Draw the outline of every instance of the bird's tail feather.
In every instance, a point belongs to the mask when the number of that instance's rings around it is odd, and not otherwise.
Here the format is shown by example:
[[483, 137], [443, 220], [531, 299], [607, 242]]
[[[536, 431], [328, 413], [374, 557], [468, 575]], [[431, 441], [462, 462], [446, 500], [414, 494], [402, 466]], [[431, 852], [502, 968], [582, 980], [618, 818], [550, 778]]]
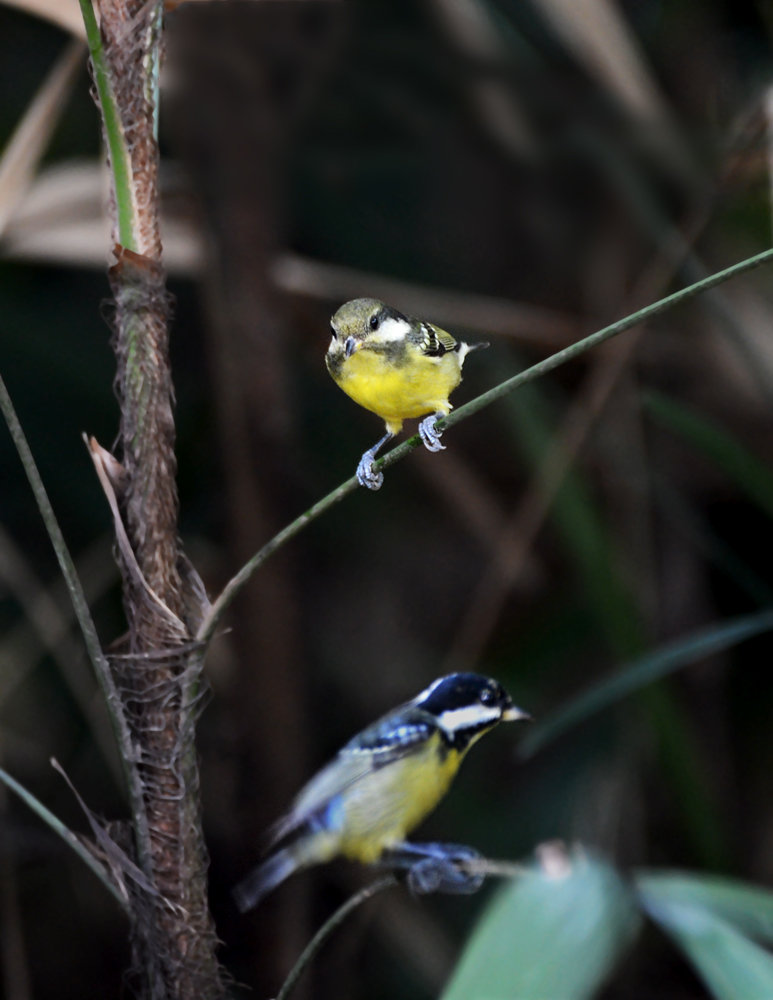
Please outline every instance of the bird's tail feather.
[[241, 912], [245, 912], [256, 906], [263, 898], [296, 870], [300, 866], [298, 860], [289, 848], [284, 848], [276, 852], [254, 870], [234, 888], [233, 893], [236, 904]]

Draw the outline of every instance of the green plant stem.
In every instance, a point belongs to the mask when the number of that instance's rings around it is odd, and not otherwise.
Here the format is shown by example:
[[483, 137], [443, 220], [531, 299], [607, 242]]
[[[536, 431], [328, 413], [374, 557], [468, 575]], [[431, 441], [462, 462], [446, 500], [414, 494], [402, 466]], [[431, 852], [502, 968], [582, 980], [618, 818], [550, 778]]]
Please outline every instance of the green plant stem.
[[[728, 267], [653, 303], [563, 349], [488, 390], [436, 423], [441, 430], [468, 418], [523, 385], [576, 358], [602, 343], [732, 278], [773, 261], [773, 249], [769, 249]], [[223, 614], [257, 569], [275, 552], [318, 517], [358, 487], [357, 479], [353, 476], [312, 506], [283, 529], [253, 555], [226, 585], [211, 607], [198, 632], [197, 639], [206, 645], [211, 640]], [[399, 445], [375, 463], [375, 468], [387, 468], [403, 458], [421, 443], [418, 433]]]
[[138, 252], [136, 212], [133, 194], [131, 159], [127, 145], [119, 111], [111, 82], [110, 69], [106, 58], [101, 35], [91, 0], [79, 0], [93, 69], [94, 82], [102, 111], [103, 124], [113, 177], [118, 239], [123, 247]]
[[127, 913], [129, 909], [128, 901], [123, 897], [105, 869], [73, 832], [60, 821], [46, 806], [2, 768], [0, 768], [0, 780], [23, 800], [29, 808], [37, 814], [82, 860], [94, 873]]
[[277, 995], [276, 1000], [287, 1000], [302, 974], [330, 935], [348, 916], [355, 909], [378, 893], [398, 884], [397, 878], [391, 874], [375, 881], [352, 896], [334, 912], [313, 937], [300, 956]]
[[0, 407], [26, 475], [59, 564], [90, 660], [101, 688], [119, 748], [134, 816], [143, 816], [143, 801], [141, 784], [134, 764], [135, 752], [119, 694], [108, 662], [104, 654], [73, 559], [68, 549], [46, 490], [3, 379], [0, 376]]
[[[351, 912], [378, 893], [399, 884], [398, 877], [392, 873], [375, 881], [348, 899], [323, 925], [313, 937], [300, 956], [278, 993], [276, 1000], [287, 1000], [306, 968], [315, 957], [329, 936], [348, 916]], [[501, 861], [485, 858], [474, 858], [464, 863], [463, 869], [474, 874], [479, 874], [506, 879], [515, 879], [527, 874], [529, 869], [524, 865], [509, 861]]]
[[[487, 391], [460, 407], [438, 422], [438, 428], [449, 427], [471, 416], [525, 383], [536, 379], [606, 341], [732, 278], [773, 261], [773, 249], [769, 249], [698, 281], [651, 304], [569, 346]], [[398, 459], [394, 457], [400, 452], [399, 458], [409, 450], [406, 446], [414, 447], [420, 442], [417, 435], [388, 454], [376, 465], [385, 467]]]
[[357, 477], [352, 477], [296, 518], [253, 555], [229, 581], [211, 606], [199, 629], [196, 638], [205, 647], [212, 637], [224, 612], [243, 588], [257, 569], [275, 552], [296, 535], [306, 526], [358, 487]]

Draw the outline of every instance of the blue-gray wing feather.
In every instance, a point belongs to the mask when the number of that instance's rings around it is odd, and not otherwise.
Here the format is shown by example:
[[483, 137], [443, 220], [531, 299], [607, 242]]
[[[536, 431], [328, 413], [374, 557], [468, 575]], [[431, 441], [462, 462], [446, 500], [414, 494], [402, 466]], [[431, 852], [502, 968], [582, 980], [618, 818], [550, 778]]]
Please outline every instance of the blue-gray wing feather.
[[344, 746], [333, 761], [317, 773], [298, 794], [289, 813], [280, 819], [270, 831], [269, 847], [300, 828], [311, 824], [325, 813], [331, 801], [372, 772], [417, 751], [431, 736], [434, 728], [432, 716], [414, 706], [409, 705], [388, 714], [357, 735]]

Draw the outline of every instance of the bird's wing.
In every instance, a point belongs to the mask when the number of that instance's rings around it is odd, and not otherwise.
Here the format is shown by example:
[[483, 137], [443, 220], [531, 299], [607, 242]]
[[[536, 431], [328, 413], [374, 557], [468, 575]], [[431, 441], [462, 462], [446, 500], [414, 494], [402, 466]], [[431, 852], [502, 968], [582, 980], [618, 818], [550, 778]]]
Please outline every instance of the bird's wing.
[[446, 331], [430, 323], [421, 321], [409, 337], [424, 354], [431, 357], [441, 357], [446, 353], [455, 349], [457, 345], [455, 338]]
[[290, 812], [279, 820], [270, 833], [270, 845], [275, 844], [300, 827], [321, 816], [335, 798], [376, 770], [417, 751], [432, 734], [431, 716], [412, 705], [393, 712], [374, 723], [344, 746], [335, 759], [316, 774], [299, 793]]

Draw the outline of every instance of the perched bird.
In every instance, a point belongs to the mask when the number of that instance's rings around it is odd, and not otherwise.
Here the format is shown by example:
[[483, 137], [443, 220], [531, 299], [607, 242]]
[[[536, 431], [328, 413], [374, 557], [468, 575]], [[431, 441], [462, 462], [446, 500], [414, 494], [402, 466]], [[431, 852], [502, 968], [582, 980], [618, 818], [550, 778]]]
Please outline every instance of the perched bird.
[[327, 368], [336, 383], [357, 403], [385, 420], [387, 434], [363, 455], [357, 469], [357, 479], [361, 485], [373, 490], [380, 489], [384, 474], [373, 467], [374, 460], [380, 449], [403, 428], [403, 420], [428, 415], [418, 426], [423, 444], [431, 451], [443, 450], [439, 431], [435, 425], [437, 419], [448, 415], [452, 407], [448, 397], [461, 381], [464, 361], [469, 351], [489, 345], [482, 343], [471, 345], [454, 339], [449, 333], [430, 323], [408, 317], [374, 298], [359, 298], [341, 305], [331, 320], [332, 339], [326, 355]]
[[239, 909], [247, 911], [294, 872], [340, 856], [367, 864], [381, 863], [407, 869], [417, 890], [474, 891], [482, 878], [466, 876], [454, 863], [477, 855], [470, 849], [451, 845], [405, 843], [405, 837], [442, 800], [467, 751], [485, 733], [501, 722], [530, 718], [512, 702], [499, 682], [470, 672], [442, 676], [411, 701], [399, 707], [354, 737], [300, 792], [287, 815], [276, 824], [270, 843], [273, 853], [233, 890]]

